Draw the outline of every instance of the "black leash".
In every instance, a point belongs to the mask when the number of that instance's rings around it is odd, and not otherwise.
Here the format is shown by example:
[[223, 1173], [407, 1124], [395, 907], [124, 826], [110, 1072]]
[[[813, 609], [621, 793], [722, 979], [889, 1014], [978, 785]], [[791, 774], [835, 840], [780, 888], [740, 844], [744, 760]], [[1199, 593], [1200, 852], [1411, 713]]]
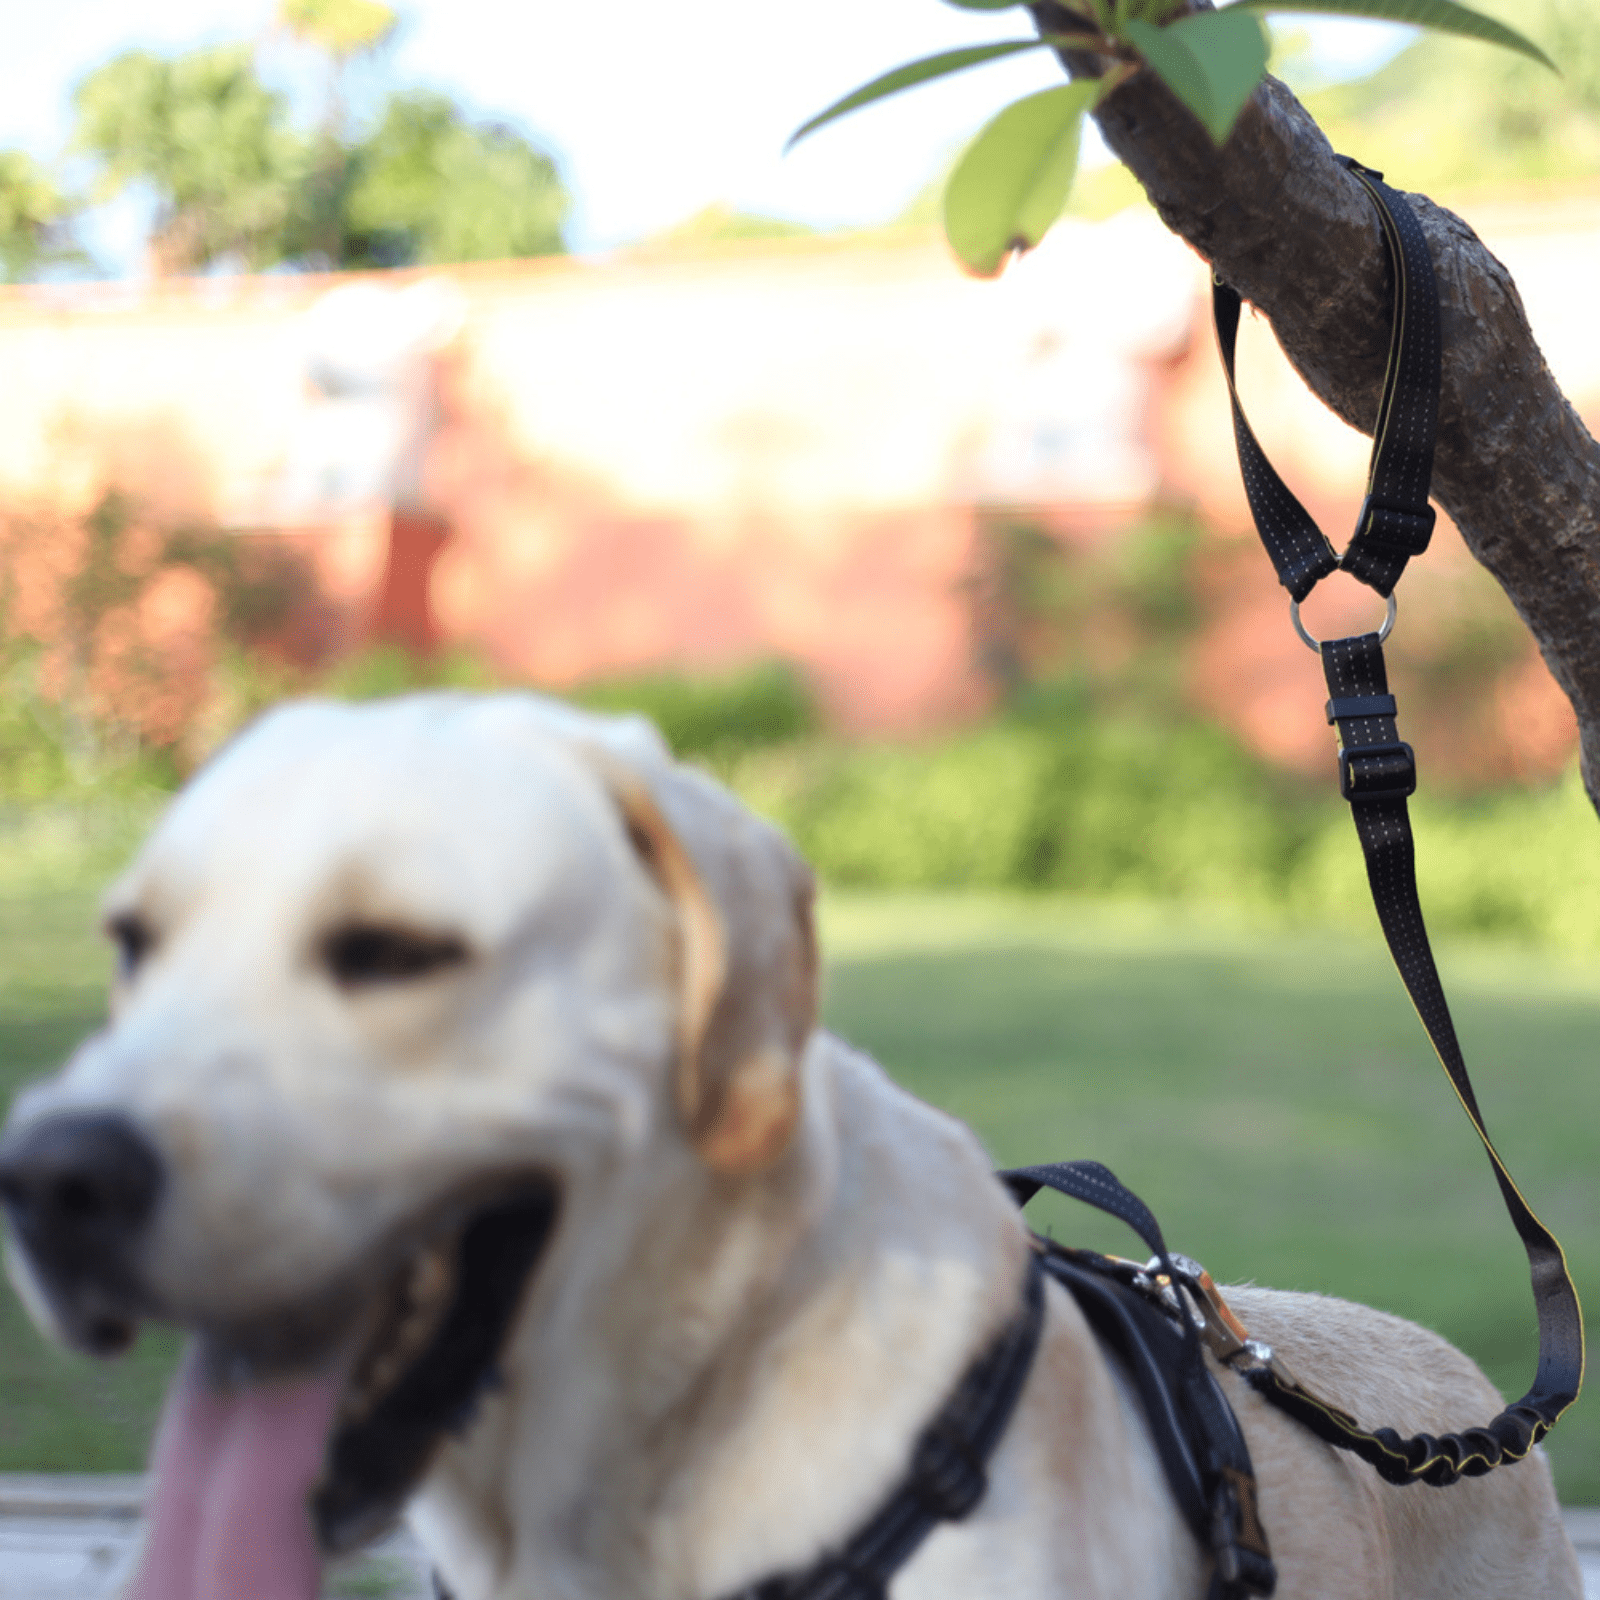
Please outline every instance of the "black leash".
[[[1403, 1438], [1390, 1428], [1369, 1429], [1314, 1395], [1270, 1360], [1238, 1363], [1260, 1393], [1329, 1442], [1366, 1459], [1388, 1482], [1444, 1485], [1524, 1457], [1577, 1398], [1585, 1366], [1581, 1310], [1560, 1244], [1528, 1206], [1489, 1137], [1466, 1068], [1427, 936], [1416, 887], [1407, 798], [1417, 787], [1413, 751], [1399, 739], [1382, 650], [1395, 616], [1394, 587], [1410, 558], [1425, 551], [1435, 522], [1429, 496], [1440, 388], [1439, 303], [1427, 241], [1408, 201], [1372, 171], [1341, 157], [1373, 198], [1379, 212], [1393, 286], [1392, 334], [1365, 501], [1350, 545], [1341, 557], [1269, 464], [1245, 419], [1235, 385], [1234, 356], [1241, 297], [1218, 278], [1213, 293], [1215, 320], [1231, 397], [1239, 459], [1251, 510], [1266, 551], [1291, 599], [1291, 617], [1302, 638], [1321, 655], [1329, 693], [1326, 716], [1338, 728], [1341, 793], [1350, 804], [1380, 924], [1400, 975], [1444, 1069], [1492, 1164], [1503, 1199], [1527, 1254], [1539, 1327], [1539, 1363], [1530, 1391], [1486, 1425], [1444, 1435]], [[1319, 580], [1337, 569], [1351, 573], [1389, 601], [1381, 630], [1340, 640], [1314, 641], [1300, 623], [1298, 607]]]
[[1246, 1442], [1225, 1396], [1205, 1362], [1196, 1317], [1176, 1292], [1185, 1289], [1195, 1307], [1203, 1309], [1210, 1279], [1186, 1257], [1169, 1255], [1154, 1215], [1099, 1162], [1079, 1161], [999, 1173], [1020, 1206], [1045, 1186], [1085, 1201], [1126, 1221], [1155, 1254], [1148, 1266], [1072, 1249], [1035, 1235], [1019, 1313], [966, 1372], [954, 1393], [914, 1442], [907, 1473], [880, 1506], [851, 1536], [805, 1569], [760, 1580], [723, 1600], [886, 1600], [890, 1580], [941, 1522], [962, 1520], [979, 1504], [988, 1487], [988, 1463], [1010, 1420], [1039, 1346], [1044, 1318], [1043, 1278], [1048, 1275], [1073, 1295], [1098, 1339], [1119, 1358], [1149, 1418], [1150, 1431], [1176, 1502], [1213, 1564], [1209, 1600], [1250, 1600], [1271, 1595], [1277, 1578], [1257, 1510], [1255, 1478]]

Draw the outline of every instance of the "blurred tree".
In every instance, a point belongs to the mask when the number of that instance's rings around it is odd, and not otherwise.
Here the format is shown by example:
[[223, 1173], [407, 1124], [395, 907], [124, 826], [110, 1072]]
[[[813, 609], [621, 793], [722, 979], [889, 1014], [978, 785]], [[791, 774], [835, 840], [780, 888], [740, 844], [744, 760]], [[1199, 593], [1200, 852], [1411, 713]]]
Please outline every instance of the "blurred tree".
[[393, 10], [379, 0], [279, 0], [277, 22], [290, 36], [320, 54], [327, 70], [323, 104], [312, 144], [312, 161], [296, 203], [296, 230], [289, 251], [311, 265], [327, 267], [347, 264], [345, 202], [351, 174], [348, 77], [354, 60], [376, 54], [392, 37], [398, 21]]
[[392, 36], [397, 20], [394, 11], [379, 0], [279, 0], [278, 21], [294, 35], [325, 50], [335, 62], [343, 64], [353, 57], [376, 49]]
[[31, 277], [43, 266], [60, 261], [81, 258], [81, 252], [71, 245], [67, 233], [74, 210], [72, 202], [64, 195], [44, 168], [25, 151], [0, 150], [0, 280], [17, 281]]
[[1427, 33], [1372, 77], [1309, 94], [1306, 102], [1338, 149], [1353, 151], [1374, 167], [1404, 174], [1408, 189], [1461, 188], [1534, 179], [1558, 179], [1600, 176], [1600, 30], [1595, 29], [1593, 0], [1523, 0], [1515, 8], [1495, 7], [1522, 28], [1535, 31], [1562, 68], [1557, 78], [1524, 57], [1479, 48], [1468, 42]]
[[[510, 127], [472, 123], [449, 97], [424, 90], [391, 95], [370, 133], [352, 134], [344, 74], [356, 56], [379, 48], [395, 27], [394, 13], [376, 0], [281, 0], [280, 21], [294, 36], [328, 55], [329, 90], [318, 128], [308, 134], [294, 128], [286, 98], [260, 82], [248, 46], [213, 48], [166, 60], [142, 51], [127, 52], [89, 75], [76, 91], [77, 124], [71, 148], [100, 160], [95, 197], [106, 200], [137, 184], [158, 201], [149, 254], [156, 275], [198, 271], [231, 257], [250, 270], [286, 263], [317, 268], [437, 263], [560, 252], [569, 198], [551, 158]], [[0, 225], [4, 225], [9, 192], [0, 187]], [[24, 227], [19, 239], [42, 237]]]
[[565, 249], [560, 231], [570, 200], [552, 159], [512, 129], [497, 125], [473, 125], [447, 97], [430, 91], [407, 91], [391, 96], [376, 130], [352, 150], [350, 181], [343, 208], [346, 231], [341, 259], [349, 265], [387, 265], [491, 259], [557, 253]]
[[143, 50], [126, 52], [84, 78], [74, 96], [77, 121], [71, 149], [97, 157], [102, 167], [94, 195], [106, 200], [137, 184], [155, 193], [158, 208], [150, 242], [151, 268], [158, 275], [195, 271], [229, 255], [255, 270], [285, 259], [287, 231], [309, 164], [307, 142], [290, 127], [285, 99], [259, 82], [248, 46], [228, 46], [197, 51], [167, 61]]

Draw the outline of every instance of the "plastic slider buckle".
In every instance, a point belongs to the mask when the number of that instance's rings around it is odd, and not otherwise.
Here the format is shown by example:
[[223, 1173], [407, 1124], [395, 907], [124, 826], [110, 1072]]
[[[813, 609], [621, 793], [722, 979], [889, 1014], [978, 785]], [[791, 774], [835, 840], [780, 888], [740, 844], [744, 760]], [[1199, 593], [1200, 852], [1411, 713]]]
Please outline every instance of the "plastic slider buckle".
[[1358, 538], [1409, 557], [1420, 555], [1427, 549], [1436, 521], [1436, 511], [1428, 504], [1421, 513], [1390, 506], [1368, 497], [1364, 501], [1357, 522]]
[[1218, 1575], [1224, 1584], [1223, 1594], [1270, 1597], [1276, 1588], [1276, 1575], [1256, 1504], [1256, 1487], [1253, 1477], [1236, 1469], [1222, 1467], [1212, 1500], [1210, 1538]]
[[1339, 750], [1341, 794], [1347, 801], [1399, 799], [1415, 793], [1417, 781], [1414, 753], [1409, 743], [1398, 742], [1352, 747], [1341, 746]]

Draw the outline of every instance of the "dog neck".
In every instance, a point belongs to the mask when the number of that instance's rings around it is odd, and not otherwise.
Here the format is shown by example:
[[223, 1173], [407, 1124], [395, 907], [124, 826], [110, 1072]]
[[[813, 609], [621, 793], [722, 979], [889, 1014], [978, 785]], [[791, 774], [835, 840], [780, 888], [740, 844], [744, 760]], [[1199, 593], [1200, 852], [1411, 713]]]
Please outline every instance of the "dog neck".
[[[680, 1595], [709, 1600], [775, 1572], [803, 1567], [871, 1514], [905, 1471], [911, 1443], [987, 1342], [1016, 1311], [1026, 1248], [1024, 1229], [976, 1141], [962, 1126], [905, 1095], [871, 1062], [820, 1032], [806, 1053], [804, 1118], [790, 1148], [770, 1172], [737, 1181], [711, 1175], [681, 1143], [606, 1179], [603, 1195], [572, 1196], [572, 1226], [554, 1251], [506, 1362], [506, 1384], [461, 1443], [449, 1446], [411, 1514], [462, 1600], [505, 1595]], [[588, 1200], [604, 1216], [576, 1217]]]

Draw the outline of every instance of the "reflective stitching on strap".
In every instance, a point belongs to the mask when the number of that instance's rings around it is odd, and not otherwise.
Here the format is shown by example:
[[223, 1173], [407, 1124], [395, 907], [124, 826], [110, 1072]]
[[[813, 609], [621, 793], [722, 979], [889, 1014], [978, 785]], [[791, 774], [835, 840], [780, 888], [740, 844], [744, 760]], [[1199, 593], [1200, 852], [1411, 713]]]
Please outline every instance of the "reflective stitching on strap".
[[[1504, 1202], [1527, 1256], [1539, 1327], [1540, 1356], [1534, 1382], [1527, 1394], [1487, 1425], [1437, 1437], [1424, 1433], [1405, 1440], [1392, 1429], [1364, 1429], [1349, 1415], [1265, 1370], [1247, 1373], [1252, 1385], [1330, 1441], [1363, 1456], [1389, 1481], [1445, 1484], [1524, 1457], [1575, 1400], [1582, 1383], [1585, 1356], [1581, 1310], [1560, 1244], [1528, 1205], [1492, 1142], [1479, 1109], [1432, 952], [1415, 884], [1415, 853], [1405, 797], [1348, 794], [1380, 924], [1398, 970], [1439, 1061], [1489, 1159]], [[1322, 657], [1332, 708], [1361, 712], [1372, 698], [1388, 695], [1386, 667], [1377, 634], [1325, 642]], [[1399, 745], [1394, 715], [1336, 715], [1342, 756]]]
[[1232, 287], [1214, 279], [1213, 312], [1230, 398], [1238, 458], [1251, 511], [1261, 539], [1282, 583], [1296, 601], [1305, 599], [1319, 580], [1338, 569], [1339, 557], [1314, 520], [1274, 470], [1251, 430], [1238, 394], [1235, 373], [1235, 355], [1241, 300]]
[[1441, 352], [1440, 316], [1431, 255], [1419, 221], [1403, 197], [1358, 163], [1340, 158], [1373, 198], [1378, 212], [1394, 307], [1389, 349], [1369, 465], [1367, 492], [1350, 543], [1341, 557], [1273, 468], [1251, 430], [1236, 388], [1236, 341], [1242, 302], [1236, 290], [1218, 278], [1213, 278], [1213, 314], [1230, 400], [1241, 475], [1257, 532], [1281, 582], [1296, 602], [1303, 601], [1322, 578], [1341, 568], [1386, 597], [1391, 594], [1409, 559], [1427, 549], [1436, 518], [1429, 497], [1437, 421]]
[[[1477, 1132], [1527, 1256], [1539, 1327], [1539, 1362], [1530, 1392], [1484, 1427], [1403, 1439], [1392, 1429], [1364, 1429], [1352, 1418], [1265, 1365], [1242, 1368], [1253, 1386], [1327, 1440], [1364, 1457], [1390, 1482], [1445, 1484], [1524, 1457], [1577, 1397], [1585, 1358], [1581, 1311], [1560, 1245], [1528, 1206], [1486, 1132], [1429, 945], [1415, 882], [1415, 857], [1406, 798], [1415, 788], [1415, 757], [1398, 736], [1379, 633], [1320, 643], [1330, 697], [1325, 711], [1339, 729], [1341, 790], [1351, 807], [1379, 920], [1397, 968], [1456, 1096]], [[1341, 157], [1377, 205], [1392, 289], [1391, 338], [1365, 501], [1355, 534], [1339, 565], [1387, 596], [1410, 558], [1425, 549], [1435, 519], [1428, 498], [1437, 425], [1441, 348], [1437, 285], [1425, 235], [1407, 199], [1359, 164]], [[1243, 478], [1264, 546], [1281, 580], [1298, 601], [1316, 580], [1304, 560], [1314, 526], [1277, 479], [1244, 421], [1232, 376], [1240, 297], [1218, 280], [1213, 297], [1219, 342], [1228, 379]]]

